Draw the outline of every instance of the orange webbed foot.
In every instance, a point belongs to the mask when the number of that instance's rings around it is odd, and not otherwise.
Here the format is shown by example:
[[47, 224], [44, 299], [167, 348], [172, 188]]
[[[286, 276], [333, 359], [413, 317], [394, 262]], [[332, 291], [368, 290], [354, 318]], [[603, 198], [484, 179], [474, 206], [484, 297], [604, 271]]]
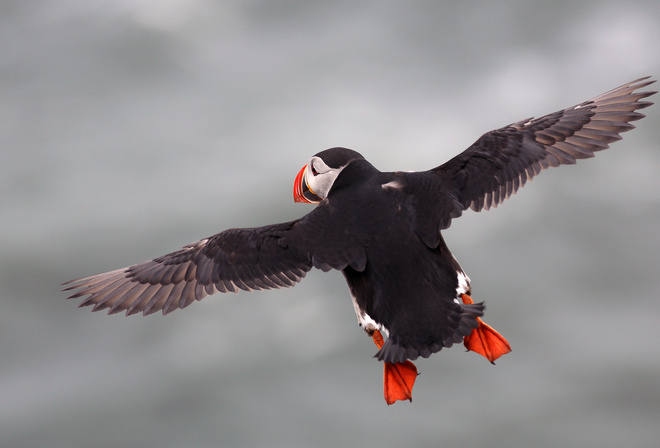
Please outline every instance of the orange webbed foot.
[[[477, 318], [478, 326], [469, 336], [464, 337], [464, 344], [467, 350], [473, 351], [487, 358], [492, 364], [497, 359], [503, 355], [510, 352], [511, 348], [507, 340], [503, 337], [495, 330], [479, 318]], [[473, 304], [472, 297], [462, 293], [461, 297], [464, 304]]]
[[[384, 376], [383, 374], [384, 398], [389, 406], [399, 400], [407, 400], [412, 401], [412, 390], [416, 379], [418, 375], [417, 369], [413, 363], [409, 361], [401, 363], [384, 363]], [[383, 337], [377, 329], [372, 335], [374, 342], [380, 350], [384, 344]]]

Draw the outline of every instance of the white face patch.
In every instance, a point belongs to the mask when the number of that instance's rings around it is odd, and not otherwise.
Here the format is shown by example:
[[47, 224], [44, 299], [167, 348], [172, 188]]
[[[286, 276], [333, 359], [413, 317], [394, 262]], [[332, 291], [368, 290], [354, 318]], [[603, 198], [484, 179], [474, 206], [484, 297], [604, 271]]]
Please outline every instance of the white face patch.
[[320, 157], [314, 156], [309, 161], [305, 175], [306, 181], [309, 188], [315, 195], [322, 199], [326, 198], [336, 179], [345, 166], [338, 168], [330, 168]]

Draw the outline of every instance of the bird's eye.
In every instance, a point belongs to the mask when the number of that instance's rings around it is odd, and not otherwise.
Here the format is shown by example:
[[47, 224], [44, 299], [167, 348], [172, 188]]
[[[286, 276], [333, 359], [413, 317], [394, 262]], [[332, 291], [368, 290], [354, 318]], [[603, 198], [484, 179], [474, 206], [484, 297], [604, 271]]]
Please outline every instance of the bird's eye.
[[311, 170], [313, 175], [315, 176], [319, 174], [313, 165], [312, 164]]

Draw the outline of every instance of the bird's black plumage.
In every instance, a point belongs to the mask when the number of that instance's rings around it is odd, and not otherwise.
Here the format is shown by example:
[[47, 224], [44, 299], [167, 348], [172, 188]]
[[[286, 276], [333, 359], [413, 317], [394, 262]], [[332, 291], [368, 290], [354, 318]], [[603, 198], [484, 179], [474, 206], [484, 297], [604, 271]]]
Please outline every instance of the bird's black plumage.
[[496, 206], [544, 169], [592, 156], [635, 126], [629, 123], [644, 117], [637, 111], [652, 104], [642, 100], [656, 92], [638, 90], [654, 82], [644, 77], [583, 103], [536, 119], [523, 120], [485, 134], [466, 150], [447, 162], [429, 171], [412, 173], [378, 171], [357, 152], [344, 148], [333, 148], [319, 153], [310, 160], [310, 167], [299, 174], [308, 189], [321, 201], [313, 211], [298, 220], [251, 229], [231, 229], [191, 244], [173, 253], [130, 267], [68, 282], [67, 290], [75, 290], [69, 298], [86, 297], [80, 306], [93, 306], [94, 311], [108, 309], [109, 313], [148, 314], [161, 311], [165, 314], [217, 292], [268, 289], [294, 286], [313, 267], [326, 271], [334, 269], [343, 271], [354, 301], [359, 321], [368, 332], [382, 328], [388, 331], [389, 337], [377, 356], [385, 362], [399, 362], [431, 354], [460, 341], [472, 331], [484, 309], [482, 304], [468, 305], [458, 302], [462, 292], [469, 295], [469, 281], [443, 241], [440, 231], [446, 228], [468, 208], [478, 211]]

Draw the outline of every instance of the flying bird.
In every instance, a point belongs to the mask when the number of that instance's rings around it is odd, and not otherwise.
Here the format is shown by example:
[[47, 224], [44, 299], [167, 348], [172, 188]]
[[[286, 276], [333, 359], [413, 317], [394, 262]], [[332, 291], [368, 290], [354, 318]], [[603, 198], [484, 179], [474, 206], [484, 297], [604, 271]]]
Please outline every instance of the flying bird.
[[253, 228], [230, 229], [192, 243], [172, 253], [125, 268], [66, 282], [71, 298], [86, 297], [79, 306], [93, 306], [93, 311], [108, 309], [108, 314], [169, 313], [215, 293], [293, 287], [314, 267], [323, 271], [340, 270], [346, 279], [359, 325], [380, 348], [375, 356], [384, 363], [384, 393], [387, 404], [410, 399], [417, 371], [411, 362], [459, 343], [493, 361], [511, 350], [507, 340], [481, 320], [485, 306], [472, 301], [469, 279], [446, 245], [441, 233], [468, 208], [478, 212], [497, 206], [543, 170], [590, 157], [620, 138], [620, 134], [635, 127], [630, 123], [645, 117], [637, 111], [653, 104], [642, 100], [657, 92], [642, 89], [655, 81], [646, 76], [574, 106], [537, 118], [525, 119], [484, 134], [469, 148], [440, 166], [421, 172], [381, 172], [356, 151], [338, 147], [322, 151], [313, 156], [296, 176], [293, 190], [295, 202], [319, 204], [313, 211], [294, 221]]

